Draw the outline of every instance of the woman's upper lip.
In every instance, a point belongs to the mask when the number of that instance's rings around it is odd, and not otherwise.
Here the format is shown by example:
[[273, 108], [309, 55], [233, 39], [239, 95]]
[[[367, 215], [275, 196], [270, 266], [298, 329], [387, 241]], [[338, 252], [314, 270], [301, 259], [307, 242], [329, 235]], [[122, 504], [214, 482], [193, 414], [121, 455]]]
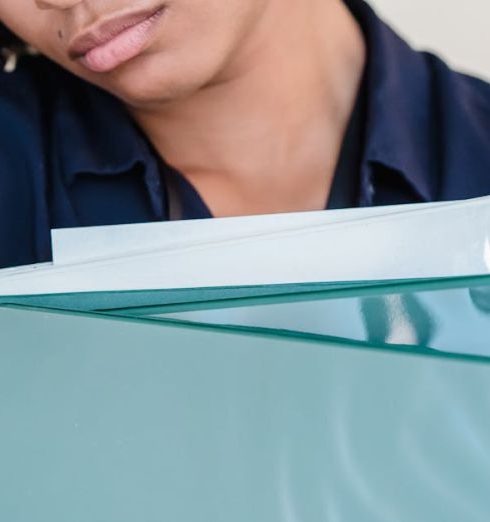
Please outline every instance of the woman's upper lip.
[[81, 57], [93, 49], [108, 42], [125, 30], [138, 24], [158, 13], [163, 9], [163, 5], [155, 9], [135, 12], [114, 17], [108, 20], [101, 21], [88, 30], [73, 38], [68, 48], [68, 54], [71, 59], [76, 59]]

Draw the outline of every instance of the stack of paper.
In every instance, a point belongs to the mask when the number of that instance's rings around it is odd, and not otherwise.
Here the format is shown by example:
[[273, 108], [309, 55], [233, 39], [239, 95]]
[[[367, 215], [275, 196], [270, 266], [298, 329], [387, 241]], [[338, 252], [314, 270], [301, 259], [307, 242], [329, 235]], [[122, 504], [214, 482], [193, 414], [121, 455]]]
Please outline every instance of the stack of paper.
[[282, 215], [78, 229], [56, 230], [53, 234], [53, 249], [54, 263], [0, 271], [0, 295], [46, 294], [74, 292], [185, 288], [323, 282], [387, 280], [486, 274], [490, 272], [490, 199], [484, 198], [475, 201]]

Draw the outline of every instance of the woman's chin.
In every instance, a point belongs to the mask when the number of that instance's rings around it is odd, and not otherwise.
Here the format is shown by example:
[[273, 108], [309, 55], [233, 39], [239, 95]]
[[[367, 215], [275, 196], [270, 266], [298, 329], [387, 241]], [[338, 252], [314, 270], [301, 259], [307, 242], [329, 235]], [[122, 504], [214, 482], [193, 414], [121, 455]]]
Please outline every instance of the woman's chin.
[[142, 56], [108, 73], [97, 75], [89, 75], [89, 81], [114, 95], [126, 104], [135, 108], [148, 108], [157, 107], [167, 103], [188, 97], [197, 92], [210, 80], [204, 70], [199, 71], [197, 67], [189, 67], [187, 72], [181, 62], [172, 66], [175, 61], [165, 60], [155, 54], [150, 56]]

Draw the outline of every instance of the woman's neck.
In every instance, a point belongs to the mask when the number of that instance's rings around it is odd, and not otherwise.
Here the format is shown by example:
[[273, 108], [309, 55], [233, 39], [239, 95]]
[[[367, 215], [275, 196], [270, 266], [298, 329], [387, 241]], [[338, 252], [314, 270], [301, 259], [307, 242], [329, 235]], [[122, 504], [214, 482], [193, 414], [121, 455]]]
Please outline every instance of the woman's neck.
[[234, 215], [315, 209], [324, 207], [344, 135], [356, 98], [364, 67], [366, 51], [360, 28], [341, 0], [306, 0], [287, 2], [288, 10], [284, 9], [285, 1], [271, 1], [269, 11], [254, 32], [212, 82], [190, 96], [147, 110], [130, 108], [133, 116], [161, 156], [192, 182], [215, 215]]

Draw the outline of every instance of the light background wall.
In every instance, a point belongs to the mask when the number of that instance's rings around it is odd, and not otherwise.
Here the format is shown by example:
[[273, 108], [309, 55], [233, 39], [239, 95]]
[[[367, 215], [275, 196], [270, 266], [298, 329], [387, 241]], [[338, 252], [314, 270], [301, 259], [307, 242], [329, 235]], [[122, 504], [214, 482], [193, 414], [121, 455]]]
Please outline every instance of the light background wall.
[[472, 73], [490, 80], [490, 0], [368, 0], [371, 6], [406, 39], [417, 48], [434, 51], [459, 70]]

